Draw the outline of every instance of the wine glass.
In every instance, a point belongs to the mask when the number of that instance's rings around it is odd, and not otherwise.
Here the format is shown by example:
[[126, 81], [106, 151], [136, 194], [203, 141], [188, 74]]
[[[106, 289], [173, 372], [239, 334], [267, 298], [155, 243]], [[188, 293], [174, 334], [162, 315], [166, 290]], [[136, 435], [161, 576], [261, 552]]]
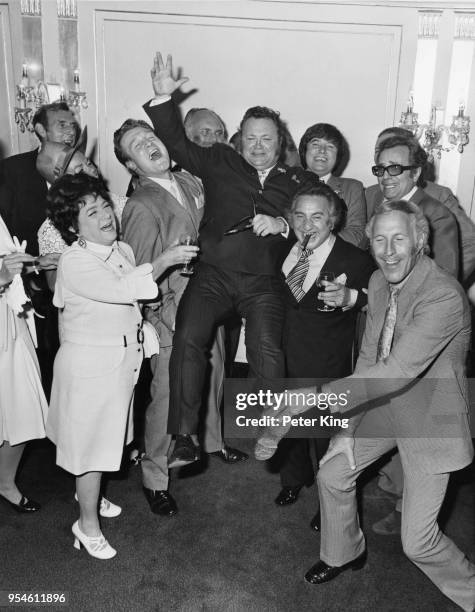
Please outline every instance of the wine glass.
[[[330, 271], [324, 271], [326, 272], [321, 272], [316, 281], [317, 289], [318, 292], [324, 292], [327, 284], [335, 280], [335, 274]], [[317, 310], [323, 312], [330, 312], [335, 310], [335, 307], [327, 304], [322, 300], [317, 298]]]
[[[191, 235], [187, 234], [180, 235], [179, 241], [180, 245], [197, 245], [197, 239]], [[193, 274], [194, 270], [192, 262], [186, 262], [180, 270], [180, 274], [188, 276]]]

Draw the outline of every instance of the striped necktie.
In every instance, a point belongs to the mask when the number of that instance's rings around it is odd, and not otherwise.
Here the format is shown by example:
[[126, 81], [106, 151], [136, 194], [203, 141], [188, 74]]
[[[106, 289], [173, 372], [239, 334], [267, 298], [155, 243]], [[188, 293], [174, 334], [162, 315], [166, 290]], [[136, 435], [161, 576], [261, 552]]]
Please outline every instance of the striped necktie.
[[303, 249], [299, 259], [294, 267], [289, 273], [286, 279], [286, 282], [290, 289], [296, 300], [299, 301], [305, 296], [305, 292], [303, 291], [302, 287], [307, 275], [309, 268], [309, 263], [308, 258], [314, 251], [307, 249]]
[[386, 359], [389, 355], [391, 348], [397, 316], [397, 299], [400, 288], [393, 285], [389, 285], [389, 298], [382, 330], [379, 338], [377, 350], [377, 362]]

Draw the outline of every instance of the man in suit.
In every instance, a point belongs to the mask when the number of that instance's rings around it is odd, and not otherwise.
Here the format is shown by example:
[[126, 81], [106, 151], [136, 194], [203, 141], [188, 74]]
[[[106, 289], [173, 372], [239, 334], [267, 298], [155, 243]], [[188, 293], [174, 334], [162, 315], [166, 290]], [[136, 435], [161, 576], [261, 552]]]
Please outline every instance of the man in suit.
[[[0, 162], [0, 212], [11, 234], [27, 242], [27, 251], [34, 255], [38, 254], [37, 232], [46, 217], [46, 197], [48, 189], [47, 182], [37, 169], [36, 165], [39, 148], [9, 157]], [[52, 297], [43, 274], [29, 280], [29, 289], [36, 311], [47, 318], [37, 318], [36, 323], [38, 342], [38, 355], [42, 376], [42, 380], [47, 396], [52, 380], [52, 368], [57, 346], [57, 320], [55, 314], [56, 310], [52, 305]], [[40, 142], [56, 142], [71, 146], [75, 144], [79, 129], [73, 114], [65, 102], [57, 102], [39, 107], [33, 118], [35, 132]]]
[[[429, 243], [431, 247], [432, 255], [437, 264], [457, 278], [459, 268], [459, 227], [453, 214], [443, 204], [431, 197], [423, 190], [417, 186], [422, 170], [427, 160], [427, 155], [416, 140], [404, 130], [399, 129], [406, 134], [384, 137], [378, 140], [376, 147], [376, 159], [377, 165], [373, 167], [373, 172], [378, 178], [378, 189], [379, 195], [378, 204], [384, 200], [407, 199], [419, 205], [429, 221], [430, 231]], [[373, 529], [380, 535], [391, 535], [400, 533], [403, 483], [402, 466], [397, 452], [382, 469], [378, 488], [375, 492], [376, 497], [381, 496], [380, 490], [398, 497], [395, 510], [374, 524]], [[395, 164], [398, 172], [403, 166], [407, 169], [392, 177], [387, 168]], [[368, 200], [373, 204], [375, 199]]]
[[302, 137], [299, 146], [299, 153], [302, 166], [318, 175], [322, 181], [329, 185], [345, 203], [347, 207], [347, 213], [345, 222], [340, 232], [340, 237], [358, 247], [363, 247], [366, 243], [365, 231], [366, 219], [366, 204], [363, 184], [359, 180], [337, 176], [332, 173], [339, 170], [345, 150], [346, 144], [343, 135], [335, 126], [325, 123], [318, 123], [308, 128]]
[[171, 56], [164, 65], [161, 55], [157, 52], [152, 73], [152, 80], [156, 98], [144, 106], [159, 136], [165, 143], [172, 157], [185, 169], [202, 179], [205, 192], [205, 207], [200, 229], [201, 256], [197, 270], [187, 287], [178, 309], [176, 330], [170, 365], [170, 405], [169, 432], [179, 434], [172, 458], [184, 464], [194, 461], [197, 456], [189, 434], [196, 433], [206, 366], [206, 352], [217, 324], [236, 313], [246, 319], [246, 344], [248, 361], [253, 375], [264, 380], [282, 377], [284, 373], [284, 362], [281, 344], [284, 311], [279, 280], [277, 274], [283, 259], [288, 227], [283, 216], [305, 173], [300, 169], [287, 167], [279, 162], [283, 141], [278, 113], [264, 107], [254, 107], [246, 113], [241, 124], [241, 154], [226, 145], [216, 144], [208, 148], [202, 148], [186, 139], [177, 108], [169, 96], [188, 79], [173, 79]]
[[380, 145], [375, 164], [372, 168], [373, 174], [377, 176], [382, 201], [403, 200], [410, 201], [418, 205], [428, 220], [430, 233], [429, 238], [430, 253], [438, 265], [457, 278], [459, 267], [459, 236], [457, 224], [454, 216], [443, 204], [427, 195], [421, 188], [417, 187], [417, 183], [426, 160], [426, 155], [415, 139], [398, 136], [394, 136], [383, 141]]
[[[475, 567], [448, 537], [440, 531], [437, 519], [446, 491], [450, 473], [471, 464], [473, 449], [468, 419], [467, 381], [465, 375], [465, 359], [470, 337], [470, 314], [467, 300], [460, 284], [424, 254], [428, 241], [428, 224], [418, 207], [411, 202], [393, 201], [381, 204], [368, 226], [368, 235], [379, 270], [371, 278], [368, 291], [368, 319], [362, 346], [354, 374], [319, 388], [300, 390], [304, 393], [345, 395], [347, 400], [330, 408], [331, 412], [350, 417], [349, 427], [332, 438], [329, 450], [321, 462], [318, 481], [322, 517], [320, 559], [306, 574], [305, 579], [314, 585], [330, 581], [346, 569], [362, 567], [366, 553], [365, 539], [358, 520], [356, 493], [356, 481], [361, 472], [385, 453], [398, 446], [404, 471], [404, 489], [402, 513], [402, 544], [406, 555], [448, 597], [467, 612], [475, 608]], [[307, 408], [302, 404], [287, 407], [278, 414], [303, 412]], [[258, 443], [258, 448], [272, 448], [268, 431]]]
[[[357, 313], [367, 302], [365, 291], [376, 265], [370, 255], [342, 239], [338, 233], [344, 218], [345, 208], [344, 203], [328, 185], [321, 184], [313, 187], [304, 187], [295, 194], [288, 219], [298, 241], [291, 250], [282, 267], [286, 282], [286, 320], [284, 328], [284, 351], [288, 378], [323, 378], [334, 379], [349, 375], [353, 369], [353, 354]], [[314, 470], [310, 456], [310, 440], [302, 439], [287, 439], [281, 449], [283, 457], [280, 473], [282, 489], [275, 501], [281, 507], [295, 502], [302, 487], [314, 481]], [[330, 312], [319, 311], [316, 306], [318, 294], [316, 282], [320, 272], [331, 271], [337, 280], [326, 287], [324, 301], [336, 309]], [[314, 442], [317, 460], [321, 459], [328, 445], [328, 438], [316, 438]], [[299, 274], [302, 260], [307, 263], [305, 275]], [[306, 249], [302, 251], [302, 242], [309, 236]], [[311, 524], [318, 530], [318, 516]]]
[[[160, 338], [160, 353], [151, 359], [152, 378], [151, 389], [151, 401], [146, 410], [145, 431], [145, 456], [141, 462], [145, 494], [153, 512], [160, 515], [171, 516], [177, 512], [176, 502], [168, 491], [168, 474], [167, 455], [170, 445], [171, 438], [166, 432], [169, 397], [169, 362], [175, 326], [175, 317], [178, 304], [188, 281], [170, 261], [178, 249], [183, 249], [177, 243], [186, 235], [197, 237], [203, 204], [202, 190], [197, 180], [186, 172], [170, 172], [170, 161], [167, 150], [154, 133], [150, 125], [142, 121], [128, 120], [114, 133], [114, 144], [116, 156], [137, 178], [137, 186], [122, 212], [122, 229], [124, 241], [132, 246], [137, 263], [150, 262], [162, 255], [166, 271], [159, 280], [160, 302], [145, 305], [144, 317], [155, 326]], [[224, 357], [218, 346], [214, 348], [205, 433], [205, 448], [211, 453], [223, 458], [240, 452], [223, 444], [221, 433], [220, 407], [224, 374]], [[198, 247], [192, 247], [197, 253]]]
[[[419, 177], [417, 184], [429, 196], [437, 200], [449, 209], [456, 219], [459, 232], [460, 265], [459, 278], [465, 281], [475, 270], [475, 224], [466, 213], [456, 197], [448, 187], [430, 181], [425, 178], [426, 161]], [[378, 183], [365, 189], [367, 208], [367, 218], [370, 219], [375, 209], [382, 201], [383, 197]], [[375, 159], [378, 154], [382, 143], [389, 138], [395, 136], [400, 136], [413, 139], [412, 133], [405, 129], [397, 127], [391, 127], [383, 130], [378, 136], [375, 146]], [[426, 157], [425, 152], [421, 151], [421, 158]]]

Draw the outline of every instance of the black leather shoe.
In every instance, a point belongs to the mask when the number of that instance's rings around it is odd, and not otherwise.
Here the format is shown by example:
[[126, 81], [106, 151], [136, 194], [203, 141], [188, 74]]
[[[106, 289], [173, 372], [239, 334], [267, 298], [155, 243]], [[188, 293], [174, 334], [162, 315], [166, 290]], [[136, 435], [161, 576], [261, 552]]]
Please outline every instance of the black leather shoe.
[[171, 494], [165, 490], [152, 490], [144, 487], [144, 492], [147, 500], [153, 513], [163, 516], [172, 516], [178, 512], [177, 504]]
[[310, 525], [311, 529], [316, 532], [320, 532], [321, 526], [321, 519], [320, 510], [319, 510], [312, 519]]
[[340, 567], [330, 566], [321, 560], [316, 563], [305, 575], [305, 580], [312, 584], [319, 584], [330, 581], [344, 571], [351, 568], [354, 571], [362, 569], [366, 561], [366, 549], [361, 555], [352, 561]]
[[301, 490], [302, 486], [289, 487], [284, 486], [274, 501], [278, 506], [284, 506], [292, 504], [296, 502], [298, 498], [300, 490]]
[[199, 447], [196, 447], [191, 438], [190, 435], [177, 435], [176, 438], [175, 446], [168, 460], [168, 467], [170, 468], [180, 467], [194, 462], [200, 458], [200, 451]]
[[18, 504], [14, 503], [10, 501], [2, 495], [0, 495], [1, 499], [9, 505], [19, 513], [31, 513], [39, 511], [41, 509], [41, 505], [33, 500], [27, 498], [23, 496]]
[[209, 453], [211, 455], [220, 458], [223, 462], [231, 464], [240, 462], [248, 460], [249, 455], [244, 452], [226, 445], [224, 446], [221, 450]]

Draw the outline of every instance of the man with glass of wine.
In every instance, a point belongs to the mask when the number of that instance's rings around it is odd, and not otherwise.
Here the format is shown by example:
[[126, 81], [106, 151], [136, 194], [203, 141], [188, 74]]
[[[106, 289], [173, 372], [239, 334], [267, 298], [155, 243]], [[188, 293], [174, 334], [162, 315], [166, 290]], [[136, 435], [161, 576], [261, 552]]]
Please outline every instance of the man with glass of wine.
[[[288, 378], [316, 378], [333, 379], [351, 374], [354, 358], [354, 344], [357, 313], [367, 303], [366, 290], [371, 275], [376, 267], [369, 254], [344, 240], [337, 235], [344, 221], [346, 206], [329, 186], [323, 183], [313, 186], [303, 187], [297, 191], [293, 199], [288, 219], [298, 241], [290, 251], [282, 266], [282, 270], [286, 283], [286, 317], [284, 329], [284, 351]], [[302, 487], [314, 483], [314, 471], [310, 451], [310, 440], [290, 438], [283, 441], [280, 446], [282, 490], [275, 500], [277, 505], [283, 506], [295, 503]], [[321, 458], [327, 449], [330, 432], [320, 431], [314, 441], [317, 460]], [[319, 517], [318, 512], [311, 524], [315, 530], [319, 530]]]

